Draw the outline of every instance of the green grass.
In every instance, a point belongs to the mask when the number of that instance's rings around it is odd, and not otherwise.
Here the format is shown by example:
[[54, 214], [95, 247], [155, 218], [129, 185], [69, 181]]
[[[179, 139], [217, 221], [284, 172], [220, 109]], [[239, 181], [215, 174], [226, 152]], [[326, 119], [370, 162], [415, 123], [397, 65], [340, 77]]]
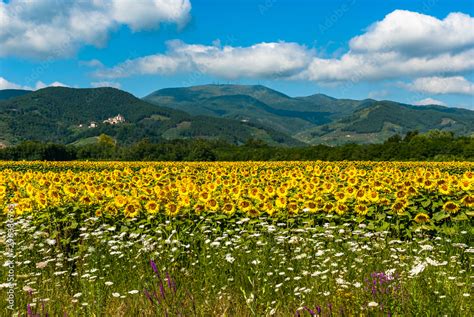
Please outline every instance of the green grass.
[[[334, 225], [329, 217], [322, 225], [315, 225], [299, 219], [280, 220], [264, 218], [246, 219], [211, 216], [174, 219], [162, 218], [120, 222], [94, 217], [58, 228], [57, 223], [30, 218], [19, 219], [16, 224], [15, 251], [15, 311], [7, 310], [5, 301], [0, 302], [1, 316], [27, 314], [27, 305], [40, 316], [61, 316], [66, 312], [68, 316], [291, 316], [298, 314], [308, 316], [320, 306], [322, 316], [388, 316], [472, 316], [474, 312], [471, 299], [473, 277], [471, 269], [474, 250], [468, 246], [472, 238], [472, 227], [464, 222], [454, 236], [429, 236], [420, 231], [412, 239], [402, 240], [388, 231], [370, 231], [363, 225], [346, 224]], [[0, 296], [6, 298], [7, 286], [3, 285]], [[2, 280], [6, 275], [6, 266], [1, 266]], [[157, 273], [151, 268], [150, 259], [156, 263]], [[5, 246], [5, 232], [2, 232], [2, 251]], [[8, 260], [3, 251], [1, 257], [2, 264]], [[145, 288], [151, 295], [151, 302], [144, 293]], [[424, 270], [417, 273], [415, 269], [424, 266]], [[168, 286], [167, 274], [171, 279], [171, 287]]]

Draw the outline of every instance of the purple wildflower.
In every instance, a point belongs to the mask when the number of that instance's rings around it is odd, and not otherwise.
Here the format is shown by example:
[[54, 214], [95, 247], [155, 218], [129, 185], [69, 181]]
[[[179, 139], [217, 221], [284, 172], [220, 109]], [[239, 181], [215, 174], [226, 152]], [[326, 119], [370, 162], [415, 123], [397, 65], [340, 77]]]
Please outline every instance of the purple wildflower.
[[159, 278], [161, 279], [161, 277], [158, 270], [156, 265], [154, 261], [152, 260], [150, 260], [150, 264], [153, 270], [158, 277]]
[[309, 312], [311, 316], [315, 316], [316, 314], [314, 311], [306, 306], [304, 306], [304, 309], [308, 311]]
[[145, 288], [144, 291], [145, 295], [151, 303], [152, 304], [154, 305], [154, 302], [151, 296], [147, 290]]

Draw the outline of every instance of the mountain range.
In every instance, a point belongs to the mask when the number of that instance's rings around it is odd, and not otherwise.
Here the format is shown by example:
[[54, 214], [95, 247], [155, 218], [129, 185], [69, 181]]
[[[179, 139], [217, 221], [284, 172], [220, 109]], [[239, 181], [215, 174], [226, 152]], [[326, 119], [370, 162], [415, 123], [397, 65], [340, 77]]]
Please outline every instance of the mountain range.
[[291, 97], [261, 85], [205, 85], [181, 88], [169, 88], [158, 90], [141, 99], [115, 88], [83, 88], [50, 87], [35, 91], [21, 90], [0, 90], [0, 146], [13, 145], [25, 140], [35, 140], [71, 144], [85, 144], [95, 142], [100, 134], [107, 134], [122, 144], [129, 144], [145, 138], [152, 140], [194, 138], [220, 139], [240, 145], [250, 138], [262, 140], [271, 145], [291, 146], [309, 144], [378, 143], [396, 133], [401, 134], [414, 130], [424, 132], [434, 129], [454, 132], [458, 135], [472, 135], [474, 131], [474, 111], [460, 108], [451, 108], [433, 105], [427, 106], [415, 106], [390, 101], [338, 99], [321, 94], [304, 97]]
[[162, 89], [152, 93], [143, 99], [151, 103], [185, 111], [195, 115], [203, 115], [257, 123], [270, 127], [283, 132], [300, 141], [309, 144], [338, 144], [351, 142], [358, 143], [378, 143], [397, 133], [402, 134], [415, 130], [422, 132], [435, 129], [454, 132], [459, 135], [471, 135], [474, 131], [474, 111], [460, 108], [452, 108], [433, 105], [425, 106], [414, 106], [390, 101], [338, 99], [322, 94], [293, 98], [272, 89], [259, 85], [206, 85], [183, 88], [172, 88]]

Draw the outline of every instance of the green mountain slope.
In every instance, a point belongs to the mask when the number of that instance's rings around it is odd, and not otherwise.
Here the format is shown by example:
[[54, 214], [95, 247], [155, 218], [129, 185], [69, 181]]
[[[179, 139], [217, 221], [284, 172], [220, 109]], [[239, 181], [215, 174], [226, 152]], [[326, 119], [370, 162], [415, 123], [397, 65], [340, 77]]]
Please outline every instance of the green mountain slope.
[[[320, 124], [331, 122], [334, 114], [326, 109], [322, 111], [305, 100], [293, 98], [276, 91], [260, 85], [207, 85], [185, 88], [170, 88], [159, 90], [143, 98], [148, 102], [182, 110], [190, 113], [237, 119], [262, 124], [286, 133], [293, 133], [305, 130]], [[334, 111], [338, 112], [336, 107]]]
[[382, 101], [378, 102], [374, 102], [358, 108], [353, 114], [337, 121], [308, 130], [296, 136], [298, 139], [303, 140], [308, 143], [317, 144], [321, 143], [332, 144], [340, 144], [349, 142], [362, 143], [378, 143], [397, 133], [402, 135], [410, 131], [417, 130], [421, 132], [426, 132], [430, 130], [434, 130], [451, 131], [458, 135], [471, 135], [474, 130], [474, 112], [466, 109], [442, 107], [443, 106], [415, 106], [398, 103], [390, 101]]
[[29, 90], [15, 89], [2, 89], [4, 90], [0, 90], [0, 100], [4, 100], [20, 96], [33, 92]]
[[294, 98], [260, 85], [206, 85], [190, 87], [161, 89], [145, 97], [144, 100], [157, 104], [199, 115], [229, 118], [257, 123], [285, 133], [303, 142], [313, 144], [323, 143], [330, 144], [338, 144], [351, 142], [362, 143], [370, 143], [381, 142], [396, 133], [404, 133], [415, 129], [423, 132], [434, 129], [450, 131], [463, 135], [471, 135], [474, 131], [473, 111], [468, 110], [435, 106], [412, 106], [389, 101], [338, 99], [322, 94]]
[[[153, 140], [184, 138], [207, 138], [222, 139], [235, 143], [242, 143], [251, 138], [261, 139], [271, 144], [291, 145], [299, 143], [283, 133], [261, 125], [257, 123], [249, 123], [226, 119], [219, 119], [203, 116], [193, 116], [185, 112], [148, 103], [126, 92], [112, 88], [78, 89], [59, 87], [49, 87], [22, 96], [0, 101], [0, 143], [7, 144], [13, 144], [25, 140], [35, 140], [68, 143], [80, 142], [82, 140], [90, 140], [102, 133], [109, 135], [123, 143], [130, 143], [145, 138]], [[102, 121], [116, 117], [119, 113], [126, 121], [113, 125]]]

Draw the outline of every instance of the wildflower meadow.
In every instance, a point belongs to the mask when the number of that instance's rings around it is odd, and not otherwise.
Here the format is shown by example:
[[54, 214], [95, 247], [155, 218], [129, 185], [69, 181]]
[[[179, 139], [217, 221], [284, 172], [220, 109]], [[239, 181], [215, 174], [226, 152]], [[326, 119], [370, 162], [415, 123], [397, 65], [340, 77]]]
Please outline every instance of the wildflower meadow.
[[472, 217], [474, 213], [474, 163], [370, 162], [317, 162], [168, 163], [100, 162], [0, 162], [0, 202], [3, 226], [0, 235], [1, 282], [0, 287], [0, 315], [6, 316], [474, 316], [472, 300], [474, 277], [472, 270], [474, 255]]

